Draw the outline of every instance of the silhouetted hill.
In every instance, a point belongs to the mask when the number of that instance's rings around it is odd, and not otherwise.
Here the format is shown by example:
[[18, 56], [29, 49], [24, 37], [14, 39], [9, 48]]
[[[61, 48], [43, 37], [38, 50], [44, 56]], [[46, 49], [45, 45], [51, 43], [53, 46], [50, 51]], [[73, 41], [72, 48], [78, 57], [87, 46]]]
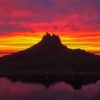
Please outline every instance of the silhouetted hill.
[[80, 49], [70, 49], [62, 44], [60, 38], [56, 35], [51, 35], [47, 33], [48, 34], [44, 35], [41, 41], [35, 45], [25, 50], [11, 54], [12, 55], [7, 55], [0, 58], [0, 76], [6, 77], [12, 79], [13, 81], [17, 81], [34, 82], [40, 82], [46, 85], [48, 85], [57, 81], [65, 81], [69, 83], [75, 88], [81, 88], [82, 85], [90, 83], [95, 83], [99, 78], [100, 80], [100, 56], [95, 55]]
[[70, 49], [63, 45], [61, 42], [60, 38], [56, 35], [51, 35], [47, 33], [48, 34], [44, 35], [41, 41], [35, 45], [25, 50], [11, 54], [12, 55], [3, 56], [0, 61], [0, 73], [7, 73], [12, 74], [10, 73], [19, 74], [64, 74], [77, 73], [75, 72], [82, 73], [99, 73], [100, 71], [100, 56], [94, 55], [90, 53], [80, 49]]

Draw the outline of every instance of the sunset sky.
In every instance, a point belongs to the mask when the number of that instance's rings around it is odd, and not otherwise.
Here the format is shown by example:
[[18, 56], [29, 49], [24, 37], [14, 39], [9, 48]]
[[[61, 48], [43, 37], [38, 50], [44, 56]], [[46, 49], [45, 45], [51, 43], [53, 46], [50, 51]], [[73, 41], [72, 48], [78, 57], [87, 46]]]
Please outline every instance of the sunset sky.
[[60, 36], [63, 44], [64, 44], [70, 48], [77, 49], [75, 48], [79, 48], [98, 54], [100, 54], [100, 0], [0, 0], [0, 56], [1, 56], [25, 49], [35, 44], [40, 41], [43, 35], [47, 32], [54, 33]]

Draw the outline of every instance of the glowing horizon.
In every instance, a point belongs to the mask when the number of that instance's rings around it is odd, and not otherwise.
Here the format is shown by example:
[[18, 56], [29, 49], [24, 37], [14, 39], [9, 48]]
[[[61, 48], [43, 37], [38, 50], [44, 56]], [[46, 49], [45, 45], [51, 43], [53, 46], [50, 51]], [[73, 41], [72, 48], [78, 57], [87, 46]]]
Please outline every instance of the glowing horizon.
[[1, 56], [22, 50], [27, 48], [39, 42], [44, 34], [47, 32], [52, 33], [54, 33], [60, 36], [62, 43], [70, 48], [74, 49], [79, 48], [93, 53], [100, 54], [100, 4], [100, 0], [0, 0], [0, 56]]
[[[2, 56], [10, 54], [14, 52], [18, 52], [19, 51], [24, 50], [36, 44], [40, 41], [41, 41], [42, 38], [44, 34], [40, 36], [29, 36], [31, 35], [27, 36], [8, 36], [4, 37], [2, 36], [0, 40], [0, 49], [1, 47], [0, 52], [0, 56]], [[91, 37], [87, 36], [83, 37], [78, 37], [64, 36], [60, 36], [60, 37], [62, 44], [63, 44], [69, 48], [74, 49], [80, 49], [85, 50], [92, 53], [99, 55], [100, 55], [100, 49], [99, 44], [100, 46], [100, 41], [98, 42], [97, 43], [97, 39], [99, 40], [100, 37], [97, 36], [93, 37], [95, 36]]]

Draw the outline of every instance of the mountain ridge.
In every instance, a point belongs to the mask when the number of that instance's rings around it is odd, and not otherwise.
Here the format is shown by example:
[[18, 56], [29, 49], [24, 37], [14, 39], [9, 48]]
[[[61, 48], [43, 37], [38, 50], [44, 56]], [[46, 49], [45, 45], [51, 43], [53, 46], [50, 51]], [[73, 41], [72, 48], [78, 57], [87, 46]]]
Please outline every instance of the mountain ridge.
[[[66, 70], [67, 73], [67, 70], [73, 72], [71, 71], [76, 72], [74, 71], [81, 72], [86, 71], [86, 72], [90, 71], [91, 72], [96, 71], [96, 72], [100, 71], [100, 67], [99, 69], [100, 63], [100, 56], [94, 55], [83, 50], [79, 49], [70, 49], [62, 44], [60, 39], [59, 36], [52, 34], [54, 35], [50, 35], [48, 32], [46, 35], [44, 35], [41, 41], [33, 46], [25, 50], [14, 53], [10, 55], [5, 56], [1, 58], [0, 63], [1, 69], [5, 70], [8, 69], [15, 72], [19, 70], [19, 72], [21, 67], [24, 73], [24, 67], [25, 69], [33, 71], [31, 70], [37, 69], [37, 71], [41, 69], [42, 68], [46, 70], [51, 69], [55, 69], [56, 72], [56, 68]], [[4, 68], [1, 68], [4, 67], [5, 65], [5, 69]], [[29, 66], [31, 67], [28, 67]], [[89, 67], [86, 67], [87, 66]], [[96, 67], [93, 67], [94, 66]]]
[[67, 47], [62, 44], [60, 39], [59, 36], [53, 34], [53, 35], [48, 34], [44, 35], [41, 41], [28, 49], [17, 52], [10, 55], [4, 56], [0, 58], [0, 77], [5, 77], [10, 79], [13, 81], [18, 81], [31, 82], [42, 83], [48, 86], [49, 84], [61, 81], [64, 81], [69, 83], [76, 89], [82, 88], [80, 87], [85, 84], [94, 83], [99, 79], [100, 79], [100, 56], [98, 56], [80, 49], [71, 49]]
[[[59, 36], [58, 36], [54, 34], [50, 35], [52, 34], [46, 33], [43, 37], [41, 41], [38, 43], [34, 45], [33, 46], [21, 51], [15, 52], [11, 54], [2, 56], [3, 57], [0, 57], [1, 58], [12, 55], [17, 53], [24, 52], [25, 50], [25, 52], [29, 50], [30, 51], [34, 49], [36, 48], [34, 47], [38, 48], [36, 47], [40, 48], [39, 47], [41, 48], [42, 45], [42, 47], [44, 46], [47, 47], [45, 46], [49, 47], [48, 46], [56, 48], [54, 47], [58, 47], [66, 49], [70, 51], [77, 51], [75, 52], [80, 51], [84, 53], [86, 53], [92, 55], [93, 55], [93, 53], [91, 53], [81, 49], [71, 49], [66, 46], [62, 44], [60, 39]], [[34, 52], [34, 51], [33, 50], [33, 52]], [[94, 54], [94, 55], [95, 55], [96, 54]], [[97, 54], [97, 56], [98, 56], [98, 55]]]

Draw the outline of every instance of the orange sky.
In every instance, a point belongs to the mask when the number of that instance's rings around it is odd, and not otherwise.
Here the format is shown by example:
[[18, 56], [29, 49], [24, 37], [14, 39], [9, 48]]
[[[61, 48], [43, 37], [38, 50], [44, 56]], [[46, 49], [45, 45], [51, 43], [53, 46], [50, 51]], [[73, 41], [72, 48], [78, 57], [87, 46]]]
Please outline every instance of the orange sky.
[[[40, 41], [42, 37], [45, 33], [40, 34], [42, 35], [37, 35], [33, 36], [35, 35], [31, 36], [33, 35], [19, 36], [21, 35], [17, 36], [19, 35], [13, 36], [14, 35], [10, 36], [2, 36], [0, 40], [0, 54], [1, 56], [12, 53], [13, 52], [14, 52], [18, 51], [23, 50], [32, 46]], [[67, 36], [61, 35], [60, 37], [63, 44], [69, 47], [70, 48], [75, 49], [79, 48], [93, 53], [100, 54], [100, 36], [82, 36], [84, 37], [80, 36], [82, 37]]]
[[35, 44], [40, 41], [43, 35], [47, 32], [54, 33], [60, 36], [61, 39], [63, 44], [64, 44], [70, 48], [76, 49], [77, 48], [84, 49], [84, 50], [98, 54], [100, 54], [100, 4], [100, 0], [0, 0], [0, 56], [1, 56], [25, 49]]

